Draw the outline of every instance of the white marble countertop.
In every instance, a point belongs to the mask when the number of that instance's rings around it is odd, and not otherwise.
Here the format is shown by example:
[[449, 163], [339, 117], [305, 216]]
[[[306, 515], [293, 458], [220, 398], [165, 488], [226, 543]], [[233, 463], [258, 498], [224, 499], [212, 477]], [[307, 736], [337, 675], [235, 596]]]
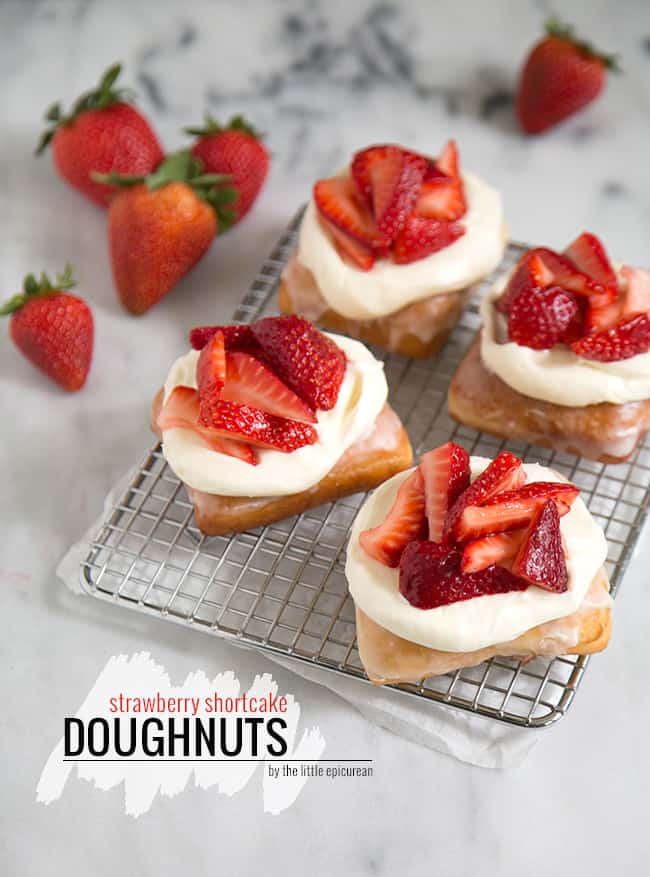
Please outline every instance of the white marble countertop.
[[[147, 405], [171, 359], [183, 350], [188, 326], [227, 319], [282, 228], [316, 177], [340, 165], [356, 146], [389, 138], [433, 151], [451, 134], [461, 143], [463, 161], [503, 190], [512, 238], [562, 245], [585, 227], [602, 236], [613, 255], [647, 265], [650, 236], [650, 19], [646, 0], [564, 2], [561, 12], [604, 48], [622, 52], [625, 71], [592, 108], [542, 139], [525, 140], [510, 121], [509, 97], [518, 63], [551, 6], [545, 2], [277, 2], [99, 2], [5, 2], [0, 6], [1, 164], [0, 289], [8, 298], [28, 270], [57, 269], [69, 257], [95, 313], [97, 337], [93, 370], [84, 392], [67, 397], [33, 371], [5, 339], [0, 345], [2, 520], [0, 602], [5, 633], [2, 639], [2, 818], [0, 822], [0, 870], [8, 875], [213, 873], [360, 874], [647, 874], [646, 792], [650, 779], [647, 736], [650, 605], [646, 585], [650, 540], [646, 532], [616, 602], [614, 636], [606, 654], [596, 657], [568, 717], [547, 731], [522, 767], [506, 771], [481, 771], [408, 743], [367, 722], [333, 694], [280, 670], [259, 655], [65, 592], [53, 574], [59, 557], [99, 512], [104, 494], [148, 444]], [[242, 680], [268, 670], [301, 701], [306, 724], [319, 724], [331, 752], [372, 753], [376, 776], [355, 786], [309, 782], [293, 807], [276, 817], [262, 815], [259, 785], [253, 784], [232, 800], [196, 788], [173, 800], [161, 799], [138, 821], [124, 816], [121, 790], [103, 794], [76, 780], [48, 809], [35, 802], [35, 789], [44, 761], [60, 735], [62, 717], [75, 711], [110, 655], [149, 649], [178, 682], [191, 670], [235, 669]], [[274, 154], [271, 178], [252, 216], [212, 249], [196, 271], [147, 317], [129, 318], [115, 300], [107, 256], [104, 215], [57, 179], [48, 158], [32, 159], [42, 111], [54, 98], [72, 99], [119, 57], [168, 149], [182, 143], [177, 129], [200, 118], [204, 107], [223, 117], [242, 110], [265, 131]]]

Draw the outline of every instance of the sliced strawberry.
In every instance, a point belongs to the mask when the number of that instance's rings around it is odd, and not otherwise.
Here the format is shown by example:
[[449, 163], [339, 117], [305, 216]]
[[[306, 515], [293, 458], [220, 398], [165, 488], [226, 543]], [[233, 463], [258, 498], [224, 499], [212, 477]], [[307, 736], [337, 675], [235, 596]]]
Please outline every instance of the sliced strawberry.
[[335, 406], [346, 369], [346, 356], [335, 343], [306, 319], [293, 315], [289, 316], [265, 318], [252, 325], [256, 339], [269, 359], [277, 376], [313, 410], [330, 410]]
[[464, 547], [461, 568], [463, 573], [475, 573], [494, 564], [503, 564], [513, 559], [521, 546], [526, 532], [525, 527], [517, 530], [485, 536], [467, 543]]
[[553, 592], [562, 593], [568, 589], [568, 575], [560, 528], [560, 518], [556, 503], [550, 499], [535, 511], [513, 565], [513, 572], [532, 584]]
[[184, 386], [177, 386], [170, 395], [159, 413], [157, 420], [157, 425], [161, 432], [173, 428], [181, 428], [190, 429], [196, 433], [207, 447], [213, 450], [242, 460], [255, 466], [258, 462], [256, 453], [250, 445], [241, 442], [223, 438], [216, 434], [210, 429], [199, 424], [199, 399], [198, 392], [192, 388]]
[[386, 566], [397, 567], [403, 550], [412, 540], [424, 538], [426, 534], [424, 482], [420, 469], [415, 469], [399, 487], [393, 506], [382, 523], [361, 533], [359, 539], [360, 546], [367, 554]]
[[196, 364], [196, 378], [200, 397], [218, 396], [225, 383], [226, 371], [226, 358], [223, 333], [217, 331], [201, 350]]
[[612, 301], [609, 293], [592, 295], [586, 301], [583, 324], [583, 330], [577, 337], [566, 339], [568, 344], [577, 341], [585, 334], [614, 326], [622, 318], [622, 301], [618, 298]]
[[347, 261], [364, 271], [370, 270], [375, 265], [375, 255], [372, 249], [353, 238], [342, 231], [322, 216], [318, 217], [323, 227], [332, 238], [339, 254], [344, 261]]
[[616, 294], [618, 290], [618, 282], [616, 274], [607, 256], [604, 246], [596, 236], [590, 233], [584, 232], [565, 250], [565, 256], [569, 258], [578, 270], [589, 277], [607, 290]]
[[223, 438], [241, 440], [256, 446], [289, 453], [307, 445], [313, 445], [317, 440], [317, 432], [312, 425], [270, 414], [253, 407], [211, 397], [205, 400], [201, 400], [199, 421]]
[[539, 350], [551, 348], [563, 338], [579, 309], [576, 296], [558, 286], [552, 286], [544, 289], [523, 289], [511, 303], [508, 316], [508, 329], [511, 340], [520, 345]]
[[464, 216], [467, 211], [467, 207], [462, 180], [458, 178], [437, 177], [422, 185], [415, 206], [416, 215], [429, 218], [450, 221], [458, 220]]
[[633, 268], [629, 266], [623, 266], [621, 269], [621, 274], [624, 279], [626, 286], [623, 298], [623, 305], [622, 314], [626, 316], [639, 313], [645, 313], [650, 312], [650, 270], [646, 269]]
[[508, 314], [513, 300], [524, 290], [535, 290], [544, 288], [553, 284], [553, 274], [546, 266], [536, 250], [530, 250], [523, 254], [510, 278], [504, 291], [494, 304], [496, 308], [500, 313]]
[[513, 591], [523, 591], [529, 586], [528, 582], [516, 576], [501, 566], [494, 565], [474, 574], [464, 574], [461, 570], [462, 554], [458, 549], [429, 541], [413, 541], [405, 547], [400, 559], [399, 590], [412, 606], [422, 609], [431, 609], [476, 597], [506, 593]]
[[394, 243], [393, 252], [393, 259], [398, 264], [406, 264], [426, 257], [450, 245], [465, 233], [465, 228], [463, 224], [458, 222], [446, 222], [422, 217], [412, 214], [407, 220]]
[[247, 405], [281, 417], [312, 423], [316, 423], [316, 417], [312, 409], [280, 380], [272, 371], [254, 357], [243, 352], [234, 351], [227, 356], [225, 385], [220, 394], [221, 399]]
[[449, 177], [456, 178], [459, 176], [459, 159], [457, 145], [454, 139], [450, 139], [445, 145], [438, 158], [436, 159], [435, 164], [439, 171]]
[[577, 268], [566, 254], [560, 254], [548, 248], [536, 248], [535, 253], [539, 256], [546, 268], [552, 275], [552, 283], [578, 295], [589, 296], [596, 294], [607, 294], [612, 301], [616, 295], [616, 290], [605, 286], [587, 274]]
[[191, 347], [200, 351], [217, 332], [222, 332], [226, 351], [233, 350], [247, 350], [256, 346], [256, 342], [250, 325], [244, 324], [242, 325], [212, 326], [196, 327], [190, 330], [189, 339]]
[[445, 520], [449, 509], [464, 490], [468, 487], [470, 480], [470, 466], [469, 455], [465, 449], [451, 441], [444, 445], [425, 454], [420, 458], [419, 468], [424, 478], [425, 507], [428, 524], [428, 535], [430, 540], [437, 542], [442, 541]]
[[386, 147], [384, 157], [374, 162], [370, 169], [373, 212], [380, 232], [391, 242], [395, 239], [412, 211], [419, 193], [427, 162], [423, 157], [403, 150], [398, 147]]
[[610, 328], [597, 331], [585, 336], [571, 345], [572, 350], [579, 356], [586, 359], [603, 362], [613, 362], [627, 359], [650, 350], [650, 314], [642, 313], [625, 319]]
[[457, 541], [458, 526], [465, 507], [479, 505], [501, 491], [509, 490], [523, 485], [526, 479], [526, 473], [519, 458], [507, 451], [502, 451], [497, 456], [457, 499], [449, 510], [444, 527], [444, 537], [453, 541]]
[[385, 253], [388, 242], [379, 230], [373, 215], [363, 201], [352, 178], [348, 176], [338, 176], [316, 182], [314, 189], [314, 200], [320, 214], [334, 226], [360, 244], [370, 249]]
[[517, 529], [528, 524], [534, 511], [550, 499], [558, 503], [558, 511], [562, 514], [567, 513], [580, 491], [572, 484], [552, 482], [533, 482], [511, 490], [507, 490], [491, 497], [481, 505], [466, 506], [461, 515], [456, 532], [458, 542], [464, 542], [492, 534]]

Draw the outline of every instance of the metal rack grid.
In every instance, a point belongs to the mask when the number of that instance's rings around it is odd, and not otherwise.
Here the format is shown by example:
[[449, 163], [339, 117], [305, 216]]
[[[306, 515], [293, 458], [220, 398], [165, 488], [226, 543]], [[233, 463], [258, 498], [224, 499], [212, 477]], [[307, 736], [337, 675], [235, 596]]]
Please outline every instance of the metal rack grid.
[[[229, 639], [239, 644], [263, 649], [367, 681], [355, 643], [354, 609], [344, 577], [344, 554], [349, 528], [366, 494], [347, 497], [269, 526], [226, 537], [204, 537], [196, 526], [191, 505], [181, 483], [167, 465], [158, 444], [146, 456], [94, 539], [81, 567], [81, 586], [88, 594]], [[527, 664], [498, 656], [480, 665], [414, 683], [391, 686], [406, 696], [435, 701], [515, 725], [537, 727], [549, 725], [567, 712], [590, 659], [567, 655], [553, 660], [538, 659]], [[384, 359], [391, 403], [408, 429], [416, 454], [454, 438], [472, 453], [494, 457], [507, 443], [453, 423], [446, 412], [446, 388], [479, 323], [476, 305], [470, 305], [442, 352], [433, 360], [417, 361], [373, 351]], [[562, 472], [579, 487], [591, 512], [605, 530], [609, 547], [607, 570], [615, 593], [640, 532], [650, 501], [650, 444], [646, 441], [627, 464], [609, 466], [520, 443], [508, 443], [508, 448], [526, 460], [537, 460]], [[302, 212], [298, 213], [262, 268], [234, 316], [234, 321], [249, 322], [274, 312], [274, 295], [281, 272], [294, 246]], [[524, 247], [510, 243], [499, 272], [515, 262]], [[490, 278], [477, 286], [477, 293], [490, 283]]]

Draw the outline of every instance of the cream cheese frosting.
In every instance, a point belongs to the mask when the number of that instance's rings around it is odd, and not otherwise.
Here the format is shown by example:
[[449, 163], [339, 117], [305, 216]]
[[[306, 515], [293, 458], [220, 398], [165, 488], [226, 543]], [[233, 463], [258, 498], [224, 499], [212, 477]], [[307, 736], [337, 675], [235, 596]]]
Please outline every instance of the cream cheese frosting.
[[370, 271], [364, 272], [344, 261], [319, 222], [317, 209], [312, 199], [308, 205], [301, 226], [297, 253], [298, 261], [312, 272], [322, 296], [331, 308], [346, 318], [357, 320], [374, 319], [393, 313], [414, 302], [432, 296], [463, 289], [487, 275], [499, 265], [504, 249], [503, 211], [500, 193], [473, 174], [467, 172], [462, 174], [468, 210], [461, 220], [466, 228], [465, 234], [449, 246], [420, 260], [404, 265], [396, 264], [390, 258], [379, 259]]
[[[289, 453], [268, 449], [258, 449], [258, 465], [253, 466], [243, 461], [209, 449], [191, 429], [173, 428], [163, 432], [163, 453], [169, 465], [179, 478], [190, 487], [206, 493], [227, 496], [261, 497], [294, 494], [313, 487], [330, 471], [349, 446], [370, 432], [387, 399], [388, 390], [382, 363], [360, 342], [337, 335], [328, 335], [344, 351], [347, 361], [346, 370], [336, 404], [330, 411], [318, 411], [316, 428], [319, 435], [316, 443]], [[165, 401], [176, 386], [196, 387], [196, 367], [199, 351], [191, 350], [174, 362], [165, 381], [164, 396]]]
[[[379, 487], [363, 505], [353, 525], [347, 551], [346, 574], [351, 594], [357, 607], [380, 626], [405, 639], [433, 649], [455, 652], [472, 651], [512, 640], [533, 627], [569, 615], [578, 608], [606, 557], [607, 547], [602, 529], [597, 525], [581, 499], [577, 498], [568, 514], [561, 519], [561, 529], [567, 549], [568, 590], [561, 594], [552, 593], [532, 585], [524, 591], [482, 596], [427, 610], [412, 606], [398, 591], [399, 570], [387, 567], [367, 555], [358, 543], [361, 532], [382, 522], [393, 504], [398, 488], [413, 469], [395, 475]], [[538, 464], [523, 464], [529, 481], [565, 481], [559, 474]], [[472, 479], [479, 475], [490, 461], [482, 457], [471, 457]]]
[[481, 359], [486, 368], [494, 373], [510, 387], [527, 396], [563, 406], [578, 407], [602, 403], [622, 404], [650, 398], [650, 352], [641, 354], [616, 362], [599, 362], [582, 358], [565, 345], [559, 345], [547, 350], [536, 350], [511, 342], [499, 343], [500, 337], [506, 337], [506, 318], [494, 309], [494, 302], [505, 288], [510, 274], [499, 280], [481, 302], [480, 311], [482, 320], [481, 337]]

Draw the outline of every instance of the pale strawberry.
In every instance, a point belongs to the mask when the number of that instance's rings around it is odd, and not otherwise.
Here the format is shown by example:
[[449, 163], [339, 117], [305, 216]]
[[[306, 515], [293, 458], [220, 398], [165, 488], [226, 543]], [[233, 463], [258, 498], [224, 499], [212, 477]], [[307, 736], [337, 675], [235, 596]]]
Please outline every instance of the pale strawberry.
[[650, 270], [630, 267], [625, 265], [621, 269], [621, 275], [625, 284], [625, 291], [623, 296], [622, 315], [629, 316], [639, 313], [645, 313], [650, 312]]
[[426, 534], [424, 482], [421, 472], [416, 468], [399, 487], [393, 506], [382, 523], [361, 533], [359, 539], [362, 549], [371, 557], [386, 566], [398, 567], [403, 550], [413, 540], [423, 538]]

